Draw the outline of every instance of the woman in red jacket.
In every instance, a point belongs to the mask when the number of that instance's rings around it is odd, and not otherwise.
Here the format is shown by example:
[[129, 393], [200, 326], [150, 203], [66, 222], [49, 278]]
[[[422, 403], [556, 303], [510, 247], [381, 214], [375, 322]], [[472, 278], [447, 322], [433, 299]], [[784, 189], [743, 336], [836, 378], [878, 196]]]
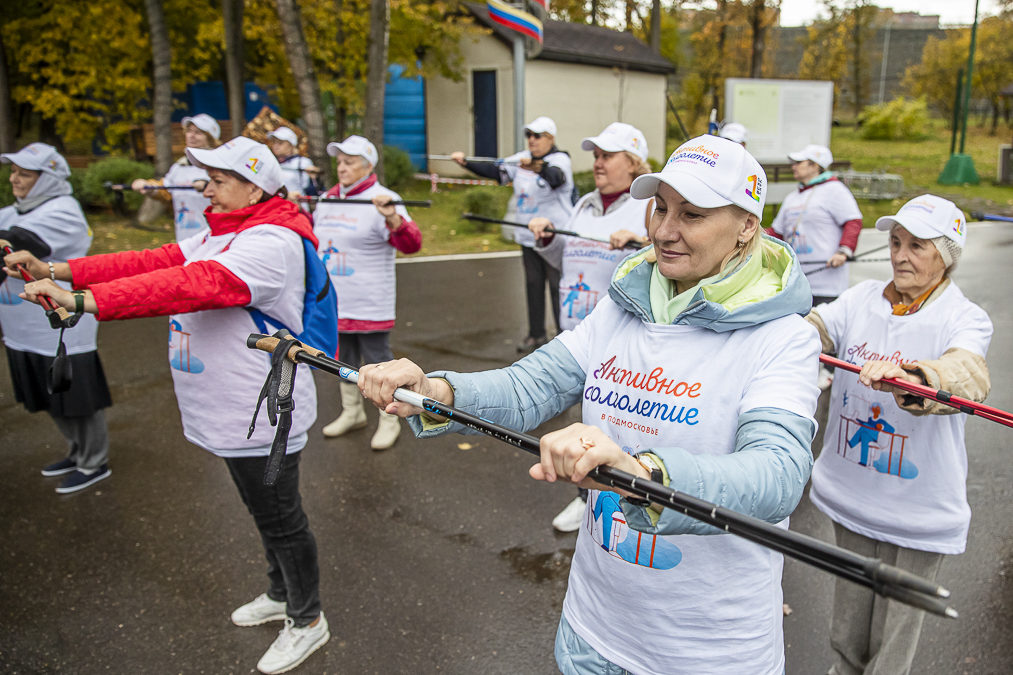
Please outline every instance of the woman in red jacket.
[[22, 298], [35, 302], [45, 295], [70, 311], [94, 313], [100, 321], [170, 315], [169, 357], [186, 439], [223, 458], [261, 536], [269, 565], [269, 591], [232, 613], [236, 625], [247, 626], [284, 619], [287, 625], [257, 665], [263, 673], [280, 673], [295, 667], [329, 639], [328, 625], [319, 605], [317, 549], [299, 495], [299, 458], [316, 415], [316, 392], [308, 367], [295, 381], [293, 415], [288, 453], [275, 486], [265, 486], [263, 479], [274, 433], [264, 419], [248, 439], [249, 405], [256, 399], [270, 366], [263, 356], [244, 348], [246, 337], [257, 329], [248, 309], [254, 309], [299, 334], [302, 329], [305, 266], [303, 238], [317, 245], [309, 219], [284, 197], [280, 167], [268, 147], [241, 136], [213, 150], [187, 149], [188, 160], [209, 172], [210, 180], [204, 192], [212, 204], [205, 214], [211, 231], [159, 249], [94, 256], [54, 264], [55, 278], [72, 283], [74, 291], [65, 290], [51, 281], [48, 267], [24, 250], [5, 257], [6, 273], [16, 277], [15, 263], [23, 263], [38, 281], [26, 284]]

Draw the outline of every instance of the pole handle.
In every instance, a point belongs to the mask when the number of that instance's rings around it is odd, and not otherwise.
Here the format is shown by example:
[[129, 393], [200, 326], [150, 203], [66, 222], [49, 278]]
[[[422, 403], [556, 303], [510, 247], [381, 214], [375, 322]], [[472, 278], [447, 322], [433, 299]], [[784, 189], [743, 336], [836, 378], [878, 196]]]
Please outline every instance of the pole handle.
[[[251, 349], [257, 349], [272, 354], [279, 343], [279, 338], [260, 334], [251, 334], [247, 339], [247, 347]], [[297, 363], [296, 354], [303, 351], [312, 356], [326, 356], [326, 354], [322, 351], [307, 345], [296, 345], [288, 351], [287, 358], [294, 363]], [[288, 335], [284, 339], [295, 341], [294, 336]]]

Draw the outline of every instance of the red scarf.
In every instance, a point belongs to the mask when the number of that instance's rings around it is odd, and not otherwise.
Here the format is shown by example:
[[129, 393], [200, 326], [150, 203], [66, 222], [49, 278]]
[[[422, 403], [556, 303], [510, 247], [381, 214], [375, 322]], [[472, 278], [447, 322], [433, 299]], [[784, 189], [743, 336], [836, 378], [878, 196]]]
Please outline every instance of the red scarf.
[[273, 197], [267, 201], [224, 213], [213, 213], [210, 206], [203, 212], [210, 228], [212, 237], [233, 232], [238, 233], [259, 225], [268, 224], [287, 228], [293, 230], [303, 238], [312, 242], [316, 248], [318, 240], [313, 232], [312, 224], [306, 214], [293, 203], [279, 197]]

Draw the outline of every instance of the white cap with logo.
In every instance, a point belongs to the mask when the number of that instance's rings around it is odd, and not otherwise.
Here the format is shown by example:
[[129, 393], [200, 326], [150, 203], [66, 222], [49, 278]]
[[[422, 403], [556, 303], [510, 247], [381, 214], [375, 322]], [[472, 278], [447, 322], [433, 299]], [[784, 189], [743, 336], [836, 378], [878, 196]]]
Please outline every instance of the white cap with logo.
[[766, 176], [759, 162], [737, 142], [711, 135], [705, 135], [687, 141], [673, 152], [661, 172], [640, 176], [632, 183], [631, 194], [636, 199], [646, 199], [656, 195], [660, 182], [669, 185], [692, 204], [701, 208], [716, 208], [734, 204], [761, 218], [766, 194]]
[[7, 153], [0, 155], [0, 163], [11, 163], [25, 169], [47, 173], [57, 178], [64, 180], [70, 176], [70, 169], [65, 159], [53, 146], [37, 141], [26, 146], [16, 153]]
[[584, 151], [592, 151], [596, 147], [605, 152], [617, 152], [624, 151], [631, 152], [645, 162], [648, 156], [647, 142], [643, 132], [629, 124], [618, 122], [609, 125], [597, 136], [583, 138], [581, 146]]
[[739, 123], [731, 122], [724, 125], [720, 131], [719, 136], [740, 144], [746, 143], [748, 139], [748, 131], [746, 127]]
[[379, 158], [376, 147], [367, 139], [361, 136], [356, 135], [352, 135], [340, 143], [334, 142], [328, 144], [327, 149], [328, 155], [336, 157], [339, 153], [351, 156], [357, 156], [364, 157], [374, 167], [377, 163]]
[[268, 147], [247, 137], [239, 136], [213, 149], [204, 149], [186, 148], [186, 154], [191, 164], [204, 169], [220, 169], [233, 171], [263, 190], [267, 195], [276, 195], [283, 185], [282, 173], [279, 163]]
[[298, 146], [299, 143], [297, 134], [291, 128], [284, 126], [280, 126], [267, 134], [267, 138], [273, 138], [290, 143], [294, 148]]
[[888, 232], [894, 224], [899, 224], [915, 237], [928, 240], [940, 237], [946, 237], [962, 249], [966, 242], [967, 232], [966, 221], [963, 213], [953, 202], [931, 194], [925, 194], [910, 200], [902, 206], [896, 215], [880, 217], [876, 222], [876, 229]]
[[203, 113], [191, 117], [189, 116], [183, 118], [181, 122], [184, 130], [188, 124], [192, 124], [199, 129], [208, 133], [216, 140], [220, 139], [221, 130], [219, 125], [215, 119], [209, 115]]
[[557, 132], [557, 128], [555, 122], [550, 118], [546, 116], [539, 116], [532, 121], [525, 125], [524, 130], [538, 134], [545, 133], [555, 136]]
[[828, 147], [811, 144], [798, 151], [788, 154], [788, 158], [794, 162], [799, 162], [807, 160], [811, 160], [825, 170], [833, 163], [833, 157], [831, 152]]

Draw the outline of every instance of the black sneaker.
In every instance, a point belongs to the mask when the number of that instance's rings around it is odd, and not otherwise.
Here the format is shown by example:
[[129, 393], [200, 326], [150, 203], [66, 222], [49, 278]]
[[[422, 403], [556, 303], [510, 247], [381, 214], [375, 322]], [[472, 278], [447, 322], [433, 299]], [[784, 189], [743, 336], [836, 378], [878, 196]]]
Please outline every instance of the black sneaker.
[[65, 494], [75, 492], [86, 488], [111, 475], [111, 471], [105, 463], [92, 473], [87, 474], [79, 470], [76, 470], [62, 482], [60, 486], [56, 488], [56, 492], [60, 494]]
[[46, 477], [52, 477], [70, 473], [76, 470], [76, 463], [68, 458], [67, 458], [51, 464], [42, 469], [41, 474]]

